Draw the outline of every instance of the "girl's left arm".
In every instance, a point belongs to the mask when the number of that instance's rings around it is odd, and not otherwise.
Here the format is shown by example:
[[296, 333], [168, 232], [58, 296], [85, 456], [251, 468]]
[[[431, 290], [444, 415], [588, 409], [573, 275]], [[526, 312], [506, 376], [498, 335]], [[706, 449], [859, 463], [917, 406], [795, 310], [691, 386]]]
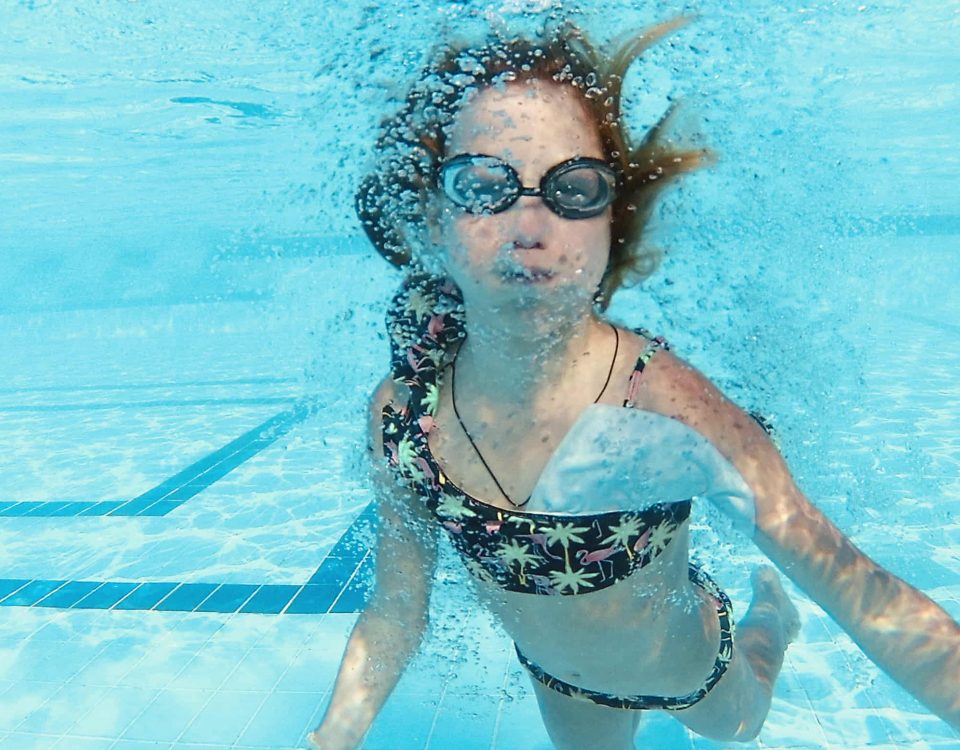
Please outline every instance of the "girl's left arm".
[[705, 436], [736, 467], [754, 494], [756, 508], [752, 538], [762, 551], [789, 577], [843, 627], [873, 661], [926, 706], [954, 728], [960, 730], [960, 626], [931, 599], [870, 559], [847, 538], [797, 487], [783, 459], [763, 429], [752, 418], [731, 402], [704, 376], [666, 350], [653, 358], [644, 373], [637, 405], [679, 420]]

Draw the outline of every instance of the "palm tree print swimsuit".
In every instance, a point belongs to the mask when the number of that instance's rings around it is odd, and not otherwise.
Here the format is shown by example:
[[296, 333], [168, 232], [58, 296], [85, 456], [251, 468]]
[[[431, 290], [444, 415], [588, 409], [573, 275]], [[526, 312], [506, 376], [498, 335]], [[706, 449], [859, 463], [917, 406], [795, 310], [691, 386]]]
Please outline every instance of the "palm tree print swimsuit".
[[[473, 498], [447, 479], [428, 448], [427, 440], [438, 401], [440, 373], [449, 358], [452, 345], [464, 338], [462, 299], [454, 283], [426, 276], [409, 278], [394, 299], [387, 314], [394, 380], [410, 389], [408, 403], [398, 410], [387, 404], [382, 413], [384, 452], [402, 482], [414, 489], [447, 532], [470, 572], [477, 578], [515, 592], [544, 595], [579, 595], [603, 589], [629, 576], [661, 554], [690, 513], [691, 500], [655, 504], [643, 510], [615, 511], [584, 515], [540, 513], [498, 508]], [[715, 664], [700, 689], [679, 697], [608, 694], [580, 688], [551, 676], [516, 650], [520, 661], [537, 680], [562, 694], [616, 708], [681, 710], [697, 703], [717, 684], [732, 658], [733, 630], [732, 608], [728, 597], [704, 571], [690, 563], [689, 579], [707, 593], [715, 603], [720, 627], [720, 648]], [[667, 347], [663, 339], [653, 338], [636, 363], [624, 407], [631, 407], [642, 370], [658, 349]]]

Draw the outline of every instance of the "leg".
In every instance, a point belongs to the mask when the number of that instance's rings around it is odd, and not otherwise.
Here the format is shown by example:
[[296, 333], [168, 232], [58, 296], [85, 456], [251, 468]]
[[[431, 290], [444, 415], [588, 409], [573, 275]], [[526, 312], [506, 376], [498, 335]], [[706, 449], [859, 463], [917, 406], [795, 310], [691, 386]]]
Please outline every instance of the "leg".
[[733, 657], [726, 672], [711, 692], [695, 705], [687, 709], [673, 713], [674, 717], [699, 734], [718, 741], [749, 741], [757, 736], [769, 712], [774, 684], [781, 668], [786, 648], [799, 634], [799, 615], [781, 586], [778, 575], [772, 567], [764, 566], [756, 569], [752, 577], [754, 595], [750, 607], [737, 628]]
[[634, 750], [634, 738], [639, 721], [640, 711], [614, 708], [568, 697], [548, 687], [531, 677], [543, 721], [552, 742], [557, 750]]

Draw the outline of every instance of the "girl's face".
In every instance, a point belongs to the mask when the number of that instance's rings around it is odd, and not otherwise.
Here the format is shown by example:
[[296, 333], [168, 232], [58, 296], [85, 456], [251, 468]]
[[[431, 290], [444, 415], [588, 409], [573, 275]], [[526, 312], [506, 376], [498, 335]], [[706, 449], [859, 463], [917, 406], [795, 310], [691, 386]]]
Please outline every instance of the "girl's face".
[[[584, 219], [566, 219], [549, 208], [539, 196], [520, 196], [512, 206], [498, 213], [473, 214], [454, 204], [441, 192], [436, 198], [440, 213], [433, 240], [442, 247], [440, 262], [468, 299], [482, 295], [492, 301], [543, 301], [560, 297], [591, 300], [606, 267], [609, 253], [611, 212], [609, 206], [598, 216]], [[481, 154], [498, 158], [515, 169], [525, 187], [538, 187], [544, 174], [557, 164], [576, 157], [603, 158], [600, 138], [576, 91], [552, 82], [512, 83], [500, 88], [486, 87], [472, 96], [461, 110], [448, 135], [447, 159], [463, 154]]]

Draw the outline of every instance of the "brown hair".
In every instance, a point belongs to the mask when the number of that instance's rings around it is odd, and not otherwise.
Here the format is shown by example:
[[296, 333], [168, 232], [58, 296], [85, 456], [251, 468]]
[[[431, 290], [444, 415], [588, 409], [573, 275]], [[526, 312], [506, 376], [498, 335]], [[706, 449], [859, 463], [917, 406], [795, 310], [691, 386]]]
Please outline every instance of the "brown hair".
[[664, 130], [674, 110], [672, 106], [635, 147], [630, 144], [621, 123], [622, 83], [631, 63], [663, 37], [690, 20], [678, 17], [627, 39], [610, 57], [601, 54], [578, 27], [568, 21], [547, 30], [539, 40], [494, 34], [481, 45], [447, 44], [441, 47], [408, 92], [400, 112], [382, 121], [377, 145], [378, 167], [363, 180], [357, 195], [357, 211], [366, 232], [380, 253], [396, 267], [407, 268], [413, 264], [409, 229], [422, 226], [427, 193], [436, 189], [435, 172], [445, 153], [447, 133], [467, 95], [480, 88], [515, 81], [543, 80], [571, 86], [579, 91], [588, 114], [597, 127], [605, 157], [621, 174], [621, 186], [612, 208], [610, 259], [599, 289], [598, 303], [605, 309], [612, 294], [629, 278], [638, 281], [650, 275], [659, 264], [660, 254], [643, 243], [643, 233], [659, 192], [673, 179], [710, 161], [707, 150], [674, 150], [665, 145]]

